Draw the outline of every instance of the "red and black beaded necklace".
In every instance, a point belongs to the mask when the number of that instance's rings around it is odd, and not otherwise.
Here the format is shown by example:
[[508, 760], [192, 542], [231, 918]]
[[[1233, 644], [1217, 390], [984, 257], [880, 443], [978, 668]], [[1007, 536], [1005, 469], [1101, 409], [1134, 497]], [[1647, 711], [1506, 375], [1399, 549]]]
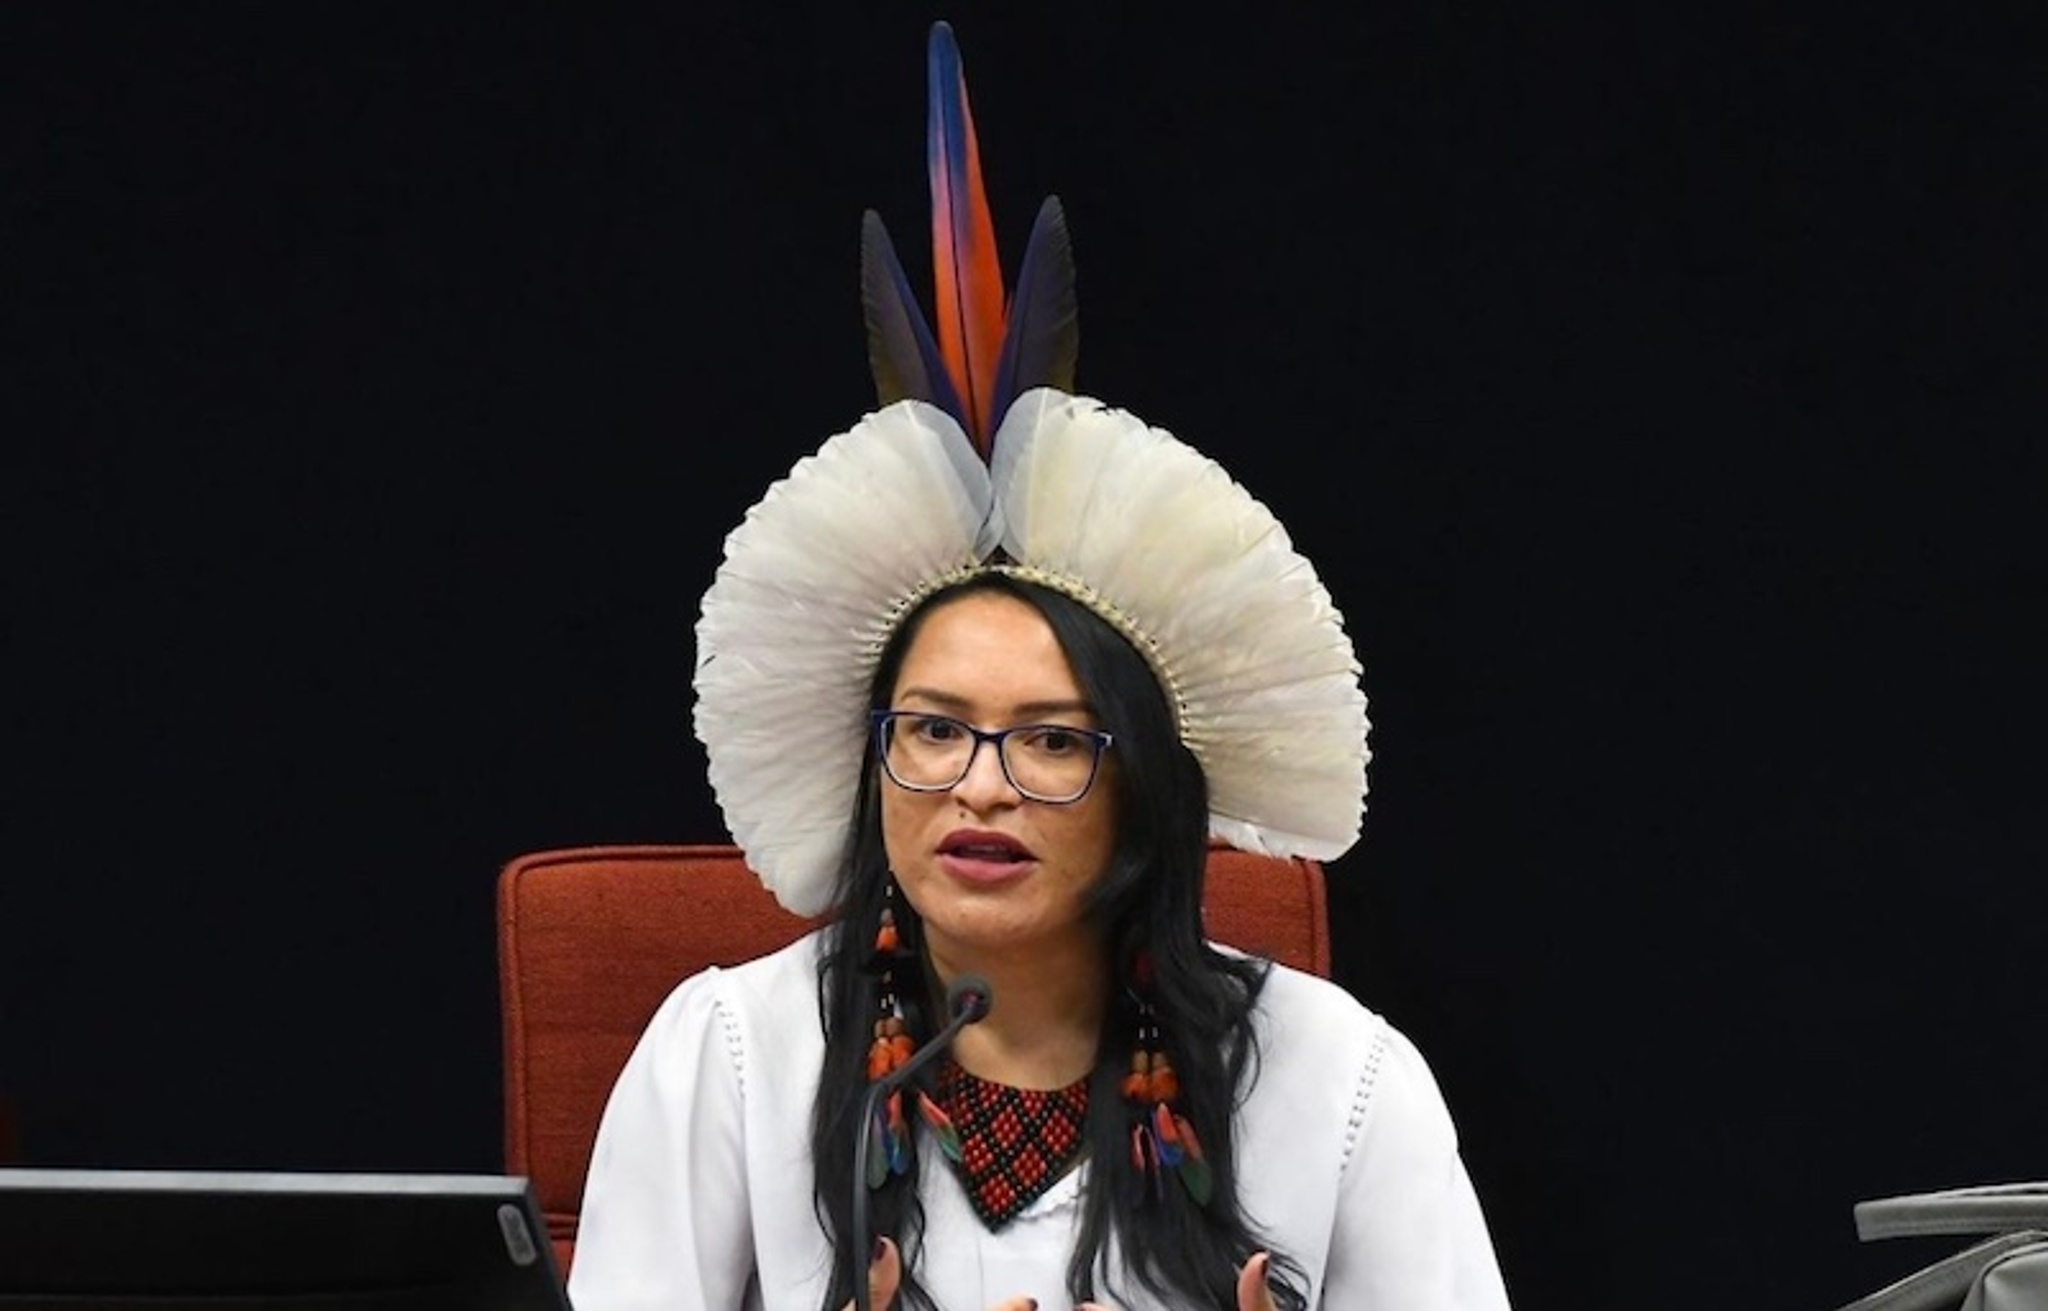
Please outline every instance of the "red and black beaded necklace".
[[1023, 1089], [979, 1079], [948, 1059], [938, 1073], [938, 1098], [919, 1096], [919, 1107], [982, 1221], [991, 1231], [1000, 1229], [1073, 1168], [1083, 1152], [1088, 1101], [1088, 1076], [1056, 1091]]

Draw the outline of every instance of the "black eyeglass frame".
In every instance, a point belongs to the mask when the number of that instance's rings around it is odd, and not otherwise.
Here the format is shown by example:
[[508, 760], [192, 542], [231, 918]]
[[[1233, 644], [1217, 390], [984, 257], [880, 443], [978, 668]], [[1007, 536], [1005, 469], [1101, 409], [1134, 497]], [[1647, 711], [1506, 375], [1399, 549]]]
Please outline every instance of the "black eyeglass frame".
[[[1114, 745], [1115, 736], [1106, 731], [1061, 724], [1025, 724], [987, 732], [952, 716], [930, 712], [884, 708], [871, 711], [870, 720], [876, 757], [889, 781], [905, 791], [926, 794], [945, 792], [958, 787], [971, 771], [983, 744], [993, 745], [1000, 770], [1009, 786], [1026, 799], [1048, 805], [1070, 805], [1085, 799], [1099, 776], [1103, 754]], [[1089, 740], [1094, 748], [1088, 776], [1077, 791], [1067, 796], [1049, 796], [1023, 786], [1013, 775], [1004, 747], [1008, 738], [1014, 734], [1050, 730], [1068, 733]], [[939, 721], [958, 727], [972, 738], [973, 742], [957, 777], [945, 784], [914, 784], [899, 778], [888, 762], [888, 742], [891, 726], [898, 720]]]

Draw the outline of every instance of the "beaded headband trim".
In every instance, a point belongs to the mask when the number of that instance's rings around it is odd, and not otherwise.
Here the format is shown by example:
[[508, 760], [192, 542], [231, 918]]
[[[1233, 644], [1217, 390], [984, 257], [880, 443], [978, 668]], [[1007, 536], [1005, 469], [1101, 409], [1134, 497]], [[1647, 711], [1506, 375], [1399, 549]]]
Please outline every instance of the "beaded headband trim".
[[[1157, 643], [1134, 620], [1081, 579], [1028, 565], [1009, 563], [986, 563], [965, 566], [929, 580], [889, 609], [888, 634], [927, 599], [947, 589], [989, 575], [998, 575], [1041, 586], [1078, 602], [1114, 627], [1143, 657], [1166, 693], [1176, 732], [1186, 741], [1188, 732], [1188, 707], [1174, 674]], [[887, 640], [887, 633], [871, 647], [870, 654], [878, 662]]]

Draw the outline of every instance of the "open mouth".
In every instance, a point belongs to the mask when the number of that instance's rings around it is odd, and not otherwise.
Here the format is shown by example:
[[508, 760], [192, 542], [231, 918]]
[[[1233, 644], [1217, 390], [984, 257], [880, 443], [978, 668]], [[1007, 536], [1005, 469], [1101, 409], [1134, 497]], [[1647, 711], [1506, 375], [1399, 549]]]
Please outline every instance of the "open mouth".
[[1021, 843], [999, 834], [963, 832], [949, 836], [940, 846], [939, 855], [959, 860], [998, 865], [1018, 864], [1034, 859], [1031, 852]]
[[1011, 848], [968, 845], [948, 847], [943, 853], [958, 858], [989, 863], [1018, 863], [1025, 859], [1021, 852]]

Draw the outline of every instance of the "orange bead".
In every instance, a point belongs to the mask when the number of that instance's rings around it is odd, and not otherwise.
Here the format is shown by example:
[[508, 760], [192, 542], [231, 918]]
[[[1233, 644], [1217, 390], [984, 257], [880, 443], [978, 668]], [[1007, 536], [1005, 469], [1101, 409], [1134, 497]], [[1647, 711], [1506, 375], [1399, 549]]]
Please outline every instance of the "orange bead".
[[1170, 1102], [1179, 1098], [1180, 1088], [1177, 1076], [1171, 1067], [1162, 1063], [1152, 1072], [1149, 1083], [1149, 1093], [1152, 1099], [1159, 1102]]

